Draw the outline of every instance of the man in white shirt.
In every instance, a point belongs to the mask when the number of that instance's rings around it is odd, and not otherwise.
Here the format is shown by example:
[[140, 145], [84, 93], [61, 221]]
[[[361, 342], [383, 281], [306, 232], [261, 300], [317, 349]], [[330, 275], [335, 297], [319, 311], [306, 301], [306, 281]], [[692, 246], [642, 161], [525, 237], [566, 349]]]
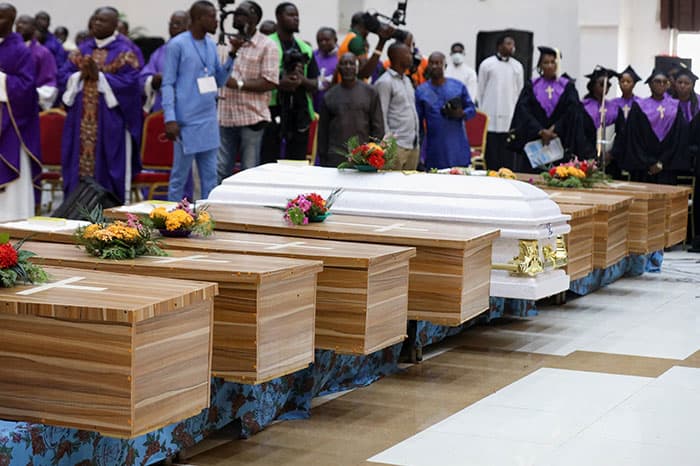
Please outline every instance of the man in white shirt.
[[496, 170], [502, 167], [513, 168], [513, 154], [507, 150], [506, 142], [515, 106], [523, 86], [524, 72], [522, 64], [511, 56], [515, 50], [515, 41], [511, 36], [503, 35], [497, 40], [497, 53], [485, 59], [479, 67], [478, 80], [478, 98], [481, 110], [488, 114], [489, 118], [486, 151], [486, 163], [488, 168]]
[[465, 64], [465, 49], [462, 43], [456, 42], [451, 47], [450, 56], [450, 60], [445, 71], [445, 77], [455, 79], [461, 82], [465, 85], [472, 100], [476, 101], [478, 88], [476, 71], [472, 68]]

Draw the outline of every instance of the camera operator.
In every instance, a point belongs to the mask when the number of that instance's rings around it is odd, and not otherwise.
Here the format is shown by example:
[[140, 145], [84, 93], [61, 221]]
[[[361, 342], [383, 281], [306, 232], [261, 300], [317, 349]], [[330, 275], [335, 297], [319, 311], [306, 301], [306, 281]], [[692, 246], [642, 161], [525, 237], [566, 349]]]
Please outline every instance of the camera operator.
[[445, 77], [445, 56], [439, 52], [435, 52], [430, 55], [427, 71], [431, 79], [417, 88], [415, 98], [419, 121], [425, 121], [427, 131], [425, 136], [426, 168], [430, 169], [434, 168], [439, 169], [455, 167], [467, 167], [470, 163], [470, 149], [466, 134], [464, 121], [474, 117], [477, 112], [464, 84], [457, 80]]
[[279, 70], [279, 87], [273, 92], [270, 104], [270, 110], [273, 120], [266, 130], [263, 142], [262, 155], [263, 163], [275, 161], [281, 157], [281, 142], [285, 141], [285, 159], [301, 160], [306, 159], [310, 124], [315, 117], [311, 93], [317, 90], [318, 67], [313, 57], [312, 47], [294, 35], [299, 32], [299, 11], [293, 3], [283, 2], [276, 7], [277, 32], [268, 37], [276, 44], [280, 55]]
[[218, 111], [221, 136], [221, 145], [217, 169], [219, 182], [232, 174], [237, 155], [241, 154], [241, 169], [257, 166], [260, 160], [260, 150], [265, 126], [272, 120], [268, 108], [271, 92], [278, 84], [278, 67], [279, 57], [275, 43], [256, 29], [263, 14], [260, 6], [252, 1], [243, 1], [234, 12], [233, 25], [240, 32], [231, 38], [232, 50], [231, 54], [234, 58], [232, 78], [225, 88], [221, 91]]
[[[362, 12], [357, 12], [352, 17], [350, 30], [340, 45], [338, 52], [339, 57], [349, 52], [355, 55], [360, 60], [360, 68], [358, 74], [358, 78], [363, 79], [367, 79], [374, 73], [386, 43], [389, 39], [394, 38], [405, 43], [410, 47], [413, 39], [411, 34], [407, 32], [399, 30], [388, 24], [379, 22], [376, 17], [368, 13]], [[378, 36], [379, 40], [375, 49], [368, 58], [367, 38], [370, 32], [374, 33]]]

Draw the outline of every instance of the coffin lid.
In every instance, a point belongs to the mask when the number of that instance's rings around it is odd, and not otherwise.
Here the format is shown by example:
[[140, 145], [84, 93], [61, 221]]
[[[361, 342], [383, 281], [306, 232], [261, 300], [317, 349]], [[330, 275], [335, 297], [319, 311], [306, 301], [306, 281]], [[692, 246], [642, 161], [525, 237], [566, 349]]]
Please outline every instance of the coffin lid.
[[[123, 323], [134, 323], [179, 310], [187, 306], [211, 299], [219, 292], [215, 283], [149, 277], [56, 267], [43, 267], [50, 277], [49, 283], [42, 285], [20, 285], [10, 288], [0, 288], [0, 313], [11, 315], [33, 315], [41, 317], [75, 320]], [[57, 284], [67, 285], [72, 288], [56, 287]]]
[[352, 215], [464, 222], [482, 224], [501, 229], [502, 237], [541, 238], [545, 231], [556, 234], [569, 233], [568, 216], [563, 215], [557, 205], [540, 189], [527, 183], [491, 177], [464, 176], [422, 173], [408, 174], [397, 172], [364, 173], [353, 170], [339, 170], [332, 168], [293, 166], [278, 164], [267, 164], [240, 172], [230, 177], [211, 192], [207, 203], [284, 207], [290, 198], [302, 193], [317, 192], [325, 197], [337, 186], [345, 190], [332, 208], [332, 212]]

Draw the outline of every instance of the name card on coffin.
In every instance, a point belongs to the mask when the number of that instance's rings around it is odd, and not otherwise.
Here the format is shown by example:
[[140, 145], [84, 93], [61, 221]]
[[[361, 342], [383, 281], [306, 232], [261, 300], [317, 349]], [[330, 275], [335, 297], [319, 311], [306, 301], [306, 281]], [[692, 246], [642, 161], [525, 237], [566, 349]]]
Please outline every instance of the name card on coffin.
[[[213, 237], [163, 238], [162, 245], [166, 249], [259, 255], [323, 261], [324, 267], [318, 278], [316, 305], [316, 323], [315, 344], [316, 348], [333, 350], [342, 354], [366, 355], [400, 342], [405, 338], [408, 307], [409, 260], [417, 255], [414, 248], [384, 245], [287, 237], [218, 231]], [[108, 215], [118, 218], [122, 215], [109, 210]], [[462, 319], [458, 314], [454, 320]]]
[[334, 213], [360, 216], [437, 221], [443, 223], [466, 223], [500, 230], [501, 236], [494, 244], [492, 262], [499, 268], [516, 260], [521, 276], [515, 276], [508, 270], [494, 270], [492, 274], [492, 295], [520, 299], [539, 299], [568, 289], [568, 278], [563, 270], [556, 270], [557, 263], [548, 270], [542, 270], [552, 262], [546, 251], [557, 250], [557, 237], [569, 232], [568, 217], [539, 189], [528, 184], [498, 178], [455, 176], [422, 173], [408, 175], [398, 172], [385, 172], [372, 174], [318, 167], [288, 167], [268, 164], [238, 173], [213, 190], [206, 202], [213, 205], [266, 206], [283, 207], [289, 199], [300, 193], [314, 191], [326, 196], [337, 186], [345, 190], [333, 206]]
[[208, 253], [197, 254], [185, 251], [169, 251], [169, 257], [142, 257], [132, 260], [106, 260], [94, 257], [69, 245], [45, 243], [26, 243], [26, 248], [38, 254], [32, 261], [43, 264], [113, 272], [134, 273], [146, 276], [191, 279], [203, 278], [218, 283], [219, 294], [214, 301], [214, 321], [212, 374], [226, 380], [252, 384], [260, 383], [295, 372], [308, 366], [314, 360], [314, 321], [317, 274], [323, 269], [320, 262], [278, 258]]
[[132, 438], [195, 415], [209, 406], [213, 302], [218, 287], [212, 283], [155, 278], [62, 268], [46, 267], [51, 279], [48, 284], [17, 286], [0, 290], [0, 418], [94, 431], [113, 437]]
[[[442, 325], [458, 325], [488, 309], [491, 247], [493, 242], [498, 236], [498, 231], [491, 228], [409, 221], [334, 215], [322, 223], [313, 223], [297, 227], [283, 221], [281, 211], [267, 208], [235, 207], [214, 205], [208, 209], [220, 230], [266, 233], [305, 238], [307, 242], [316, 239], [328, 239], [416, 247], [416, 256], [409, 263], [408, 318], [416, 320], [425, 320]], [[176, 243], [169, 239], [165, 241], [166, 246], [190, 244], [191, 239]], [[254, 255], [259, 252], [270, 253], [269, 248], [249, 248]], [[217, 231], [214, 238], [227, 238], [221, 231]], [[339, 260], [327, 255], [323, 260]], [[297, 239], [288, 239], [290, 243], [299, 243]], [[112, 209], [105, 214], [117, 215]], [[356, 248], [352, 242], [350, 253]], [[255, 238], [264, 238], [257, 235], [250, 235]]]
[[555, 202], [565, 204], [595, 206], [597, 211], [594, 215], [594, 230], [593, 263], [594, 268], [603, 269], [610, 267], [628, 255], [629, 249], [629, 213], [632, 202], [632, 198], [628, 196], [623, 196], [579, 190], [575, 190], [546, 188], [545, 190]]

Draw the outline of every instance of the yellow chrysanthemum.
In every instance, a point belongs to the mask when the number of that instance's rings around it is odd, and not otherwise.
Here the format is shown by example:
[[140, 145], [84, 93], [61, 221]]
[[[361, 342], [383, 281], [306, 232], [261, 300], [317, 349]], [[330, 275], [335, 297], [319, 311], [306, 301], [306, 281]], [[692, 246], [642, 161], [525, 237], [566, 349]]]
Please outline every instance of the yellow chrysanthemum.
[[192, 227], [194, 223], [192, 216], [183, 210], [178, 209], [168, 214], [165, 224], [168, 231], [174, 231], [183, 228], [188, 229]]
[[568, 172], [569, 176], [572, 176], [577, 178], [582, 179], [586, 177], [586, 174], [581, 170], [575, 167], [568, 167]]
[[568, 172], [567, 167], [563, 166], [557, 166], [556, 169], [555, 175], [560, 178], [564, 178], [568, 177], [569, 173]]
[[83, 231], [83, 237], [86, 239], [91, 239], [95, 237], [96, 232], [100, 230], [101, 229], [100, 225], [96, 224], [91, 224], [86, 227]]
[[168, 214], [167, 210], [163, 207], [157, 207], [150, 212], [149, 217], [152, 219], [161, 219], [165, 220], [167, 218]]
[[510, 169], [506, 168], [500, 168], [498, 171], [498, 176], [509, 179], [516, 179], [515, 175]]
[[200, 224], [207, 223], [211, 220], [210, 215], [206, 212], [200, 212], [198, 215], [197, 219], [197, 223]]

